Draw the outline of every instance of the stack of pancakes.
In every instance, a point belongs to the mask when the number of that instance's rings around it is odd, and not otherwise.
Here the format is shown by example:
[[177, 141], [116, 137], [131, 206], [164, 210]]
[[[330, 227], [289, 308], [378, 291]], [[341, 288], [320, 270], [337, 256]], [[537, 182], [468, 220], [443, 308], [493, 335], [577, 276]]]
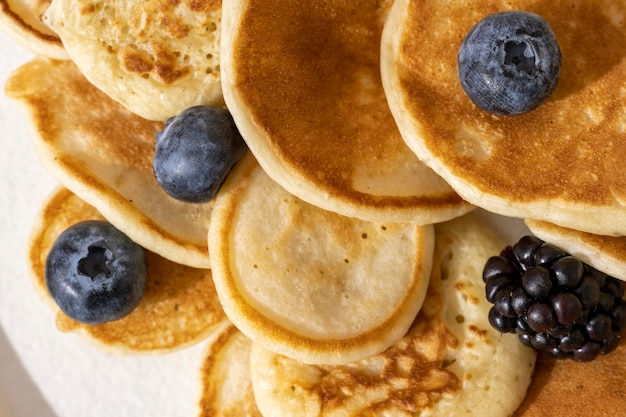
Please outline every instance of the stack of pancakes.
[[[501, 335], [489, 326], [481, 272], [485, 261], [506, 245], [471, 211], [475, 208], [524, 220], [530, 230], [542, 239], [554, 243], [602, 271], [622, 279], [626, 254], [626, 188], [618, 165], [626, 151], [622, 78], [626, 65], [618, 52], [625, 34], [625, 1], [492, 2], [485, 0], [472, 4], [433, 1], [299, 2], [244, 0], [70, 2], [63, 0], [30, 4], [0, 0], [0, 25], [39, 56], [16, 70], [5, 84], [5, 93], [23, 106], [32, 130], [33, 145], [42, 163], [61, 184], [36, 220], [29, 250], [33, 278], [62, 331], [77, 331], [106, 349], [133, 353], [168, 352], [210, 339], [201, 373], [200, 415], [458, 415], [507, 416], [560, 415], [569, 402], [581, 401], [574, 411], [584, 416], [593, 397], [622, 409], [626, 402], [624, 387], [604, 389], [608, 381], [624, 377], [623, 347], [591, 364], [557, 363], [536, 353], [520, 344], [515, 335]], [[456, 53], [464, 34], [484, 16], [508, 9], [527, 10], [543, 16], [553, 28], [565, 57], [558, 88], [548, 101], [530, 114], [508, 118], [484, 113], [465, 96], [456, 75]], [[84, 326], [64, 316], [45, 293], [43, 265], [50, 246], [61, 231], [78, 221], [103, 217], [148, 250], [149, 260], [148, 288], [140, 307], [124, 319], [98, 326]], [[196, 104], [227, 106], [251, 151], [234, 168], [214, 201], [195, 205], [174, 200], [158, 187], [151, 172], [155, 138], [167, 119]], [[565, 396], [558, 390], [563, 379], [575, 381]]]

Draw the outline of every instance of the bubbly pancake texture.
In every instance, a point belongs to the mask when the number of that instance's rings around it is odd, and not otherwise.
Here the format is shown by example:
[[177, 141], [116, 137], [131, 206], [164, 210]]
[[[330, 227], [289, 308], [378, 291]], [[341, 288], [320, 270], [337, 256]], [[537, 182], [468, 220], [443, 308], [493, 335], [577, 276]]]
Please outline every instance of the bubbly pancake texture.
[[626, 281], [626, 237], [617, 237], [598, 235], [561, 227], [548, 222], [533, 220], [525, 220], [526, 224], [532, 233], [541, 239], [557, 246], [595, 268], [613, 277]]
[[606, 355], [602, 355], [590, 362], [560, 361], [544, 353], [540, 353], [537, 358], [536, 369], [526, 397], [513, 417], [610, 417], [623, 416], [626, 406], [626, 346], [622, 333], [622, 341], [616, 350]]
[[247, 154], [232, 171], [217, 197], [209, 229], [209, 243], [214, 281], [225, 312], [234, 324], [248, 337], [272, 350], [307, 363], [346, 363], [382, 351], [403, 336], [416, 316], [425, 296], [431, 267], [434, 236], [432, 225], [419, 226], [413, 224], [373, 223], [339, 215], [304, 202], [286, 191], [266, 175], [251, 154]]
[[[382, 66], [383, 82], [392, 112], [406, 142], [417, 155], [445, 179], [466, 200], [489, 211], [513, 217], [543, 220], [574, 229], [605, 235], [626, 235], [626, 171], [622, 168], [626, 155], [626, 89], [624, 83], [626, 64], [622, 47], [626, 41], [626, 1], [578, 0], [539, 2], [530, 0], [459, 2], [397, 0], [394, 4], [382, 40]], [[474, 106], [461, 87], [457, 71], [457, 53], [464, 35], [486, 15], [506, 10], [525, 10], [542, 16], [552, 28], [562, 51], [562, 64], [558, 84], [552, 96], [536, 110], [520, 116], [500, 117], [487, 113]]]
[[41, 19], [41, 17], [49, 7], [51, 0], [0, 0], [0, 29], [13, 39], [17, 44], [35, 53], [57, 59], [67, 59], [69, 58], [58, 35], [49, 28]]
[[120, 0], [97, 2], [86, 0], [54, 0], [43, 19], [61, 38], [68, 54], [92, 83], [133, 112], [147, 119], [163, 121], [194, 105], [222, 103], [219, 63], [219, 50], [221, 26], [221, 0], [144, 0], [140, 1]]
[[252, 342], [240, 332], [232, 324], [225, 327], [208, 347], [204, 362], [200, 371], [202, 392], [199, 404], [199, 417], [262, 417], [255, 401], [250, 378], [250, 353]]
[[230, 0], [223, 3], [222, 77], [225, 101], [251, 150], [270, 177], [301, 199], [330, 211], [371, 221], [414, 222], [424, 224], [445, 220], [462, 214], [472, 209], [443, 180], [417, 158], [403, 142], [387, 105], [380, 78], [380, 36], [390, 2], [377, 0], [324, 2], [260, 0]]
[[145, 120], [135, 115], [105, 95], [87, 81], [71, 61], [57, 61], [41, 58], [37, 58], [20, 67], [10, 76], [5, 85], [6, 94], [24, 106], [32, 128], [32, 139], [35, 150], [46, 169], [62, 184], [99, 210], [105, 218], [142, 246], [172, 261], [195, 267], [206, 268], [210, 266], [206, 235], [213, 204], [193, 204], [177, 201], [160, 188], [154, 177], [152, 164], [156, 135], [163, 127], [163, 123]]
[[56, 238], [69, 227], [84, 220], [103, 220], [99, 212], [65, 188], [60, 188], [51, 195], [34, 224], [28, 250], [29, 265], [36, 288], [42, 298], [56, 313], [56, 325], [63, 332], [78, 332], [101, 348], [116, 353], [161, 353], [173, 351], [206, 339], [219, 325], [228, 322], [218, 299], [209, 269], [196, 269], [171, 262], [152, 252], [146, 251], [148, 268], [146, 289], [142, 300], [136, 309], [122, 319], [98, 325], [87, 325], [76, 322], [62, 313], [47, 292], [44, 274], [46, 257]]
[[501, 335], [489, 325], [487, 316], [490, 306], [485, 298], [481, 272], [485, 261], [501, 247], [499, 239], [472, 214], [436, 226], [435, 262], [426, 300], [415, 322], [404, 338], [382, 353], [344, 366], [319, 366], [307, 365], [272, 353], [258, 344], [253, 344], [251, 355], [251, 377], [257, 405], [265, 416], [285, 416], [463, 416], [499, 417], [511, 415], [522, 401], [529, 384], [535, 361], [535, 352], [519, 343], [515, 335]]

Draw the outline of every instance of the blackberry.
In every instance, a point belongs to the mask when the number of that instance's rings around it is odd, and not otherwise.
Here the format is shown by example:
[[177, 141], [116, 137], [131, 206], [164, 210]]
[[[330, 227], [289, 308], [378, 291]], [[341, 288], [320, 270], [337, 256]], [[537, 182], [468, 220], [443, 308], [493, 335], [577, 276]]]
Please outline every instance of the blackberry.
[[621, 328], [626, 327], [626, 301], [624, 301], [625, 283], [597, 270], [555, 246], [530, 235], [522, 238], [514, 245], [505, 247], [501, 253], [488, 259], [483, 270], [483, 278], [487, 300], [493, 305], [489, 313], [490, 324], [501, 333], [516, 333], [522, 343], [539, 351], [545, 351], [558, 358], [570, 358], [577, 361], [589, 361], [601, 354], [607, 354], [619, 345]]

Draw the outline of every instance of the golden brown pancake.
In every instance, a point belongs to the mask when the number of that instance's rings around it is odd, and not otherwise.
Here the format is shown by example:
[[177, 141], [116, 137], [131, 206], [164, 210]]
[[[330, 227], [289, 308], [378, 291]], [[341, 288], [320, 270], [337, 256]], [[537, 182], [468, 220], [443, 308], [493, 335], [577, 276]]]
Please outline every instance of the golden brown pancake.
[[[543, 220], [574, 229], [605, 235], [626, 235], [626, 172], [623, 168], [626, 152], [625, 95], [626, 60], [620, 52], [626, 40], [626, 26], [623, 21], [626, 10], [626, 1], [576, 0], [541, 2], [527, 0], [501, 1], [454, 2], [398, 0], [394, 3], [382, 41], [382, 65], [383, 83], [391, 109], [406, 142], [417, 155], [440, 175], [467, 201], [490, 211], [512, 217]], [[558, 85], [552, 96], [536, 110], [523, 115], [507, 117], [495, 116], [476, 107], [462, 90], [457, 73], [457, 52], [464, 36], [480, 20], [490, 14], [506, 10], [525, 10], [542, 16], [552, 28], [562, 51], [562, 64]]]
[[232, 325], [224, 327], [208, 348], [203, 365], [200, 370], [201, 382], [201, 398], [199, 404], [199, 417], [261, 417], [255, 401], [250, 378], [250, 363], [249, 359], [252, 342]]
[[590, 362], [577, 362], [569, 360], [558, 360], [544, 353], [538, 354], [533, 380], [528, 390], [527, 396], [513, 417], [615, 417], [624, 415], [626, 408], [626, 345], [623, 341], [616, 350], [606, 355], [602, 355]]
[[243, 136], [253, 153], [270, 177], [299, 198], [324, 209], [370, 221], [414, 222], [424, 224], [445, 220], [469, 211], [472, 207], [461, 200], [443, 180], [418, 160], [403, 142], [386, 103], [380, 79], [379, 62], [380, 36], [390, 1], [287, 2], [272, 0], [235, 0], [223, 3], [222, 77], [225, 100]]
[[349, 362], [380, 352], [398, 340], [406, 333], [424, 300], [431, 268], [434, 240], [432, 225], [369, 222], [327, 211], [298, 199], [269, 178], [249, 153], [238, 164], [230, 174], [216, 198], [208, 235], [214, 281], [225, 312], [231, 320], [246, 336], [276, 352], [309, 363], [339, 364]]
[[575, 256], [584, 262], [605, 273], [621, 280], [626, 280], [626, 237], [603, 236], [561, 227], [548, 222], [533, 220], [526, 220], [525, 222], [531, 232], [544, 241], [554, 244], [570, 254]]
[[258, 407], [264, 415], [275, 417], [288, 416], [466, 416], [510, 416], [523, 400], [535, 364], [535, 352], [521, 344], [513, 334], [501, 334], [490, 326], [487, 317], [490, 305], [484, 296], [484, 284], [481, 279], [484, 262], [502, 246], [499, 239], [473, 214], [435, 225], [437, 239], [433, 272], [425, 302], [415, 322], [406, 336], [385, 351], [360, 361], [340, 366], [320, 366], [306, 365], [270, 352], [258, 344], [253, 344], [250, 358], [252, 383]]
[[41, 17], [49, 7], [51, 0], [0, 0], [0, 29], [13, 39], [19, 45], [35, 53], [54, 58], [67, 60], [68, 56], [58, 35], [42, 22]]
[[196, 269], [171, 262], [150, 251], [146, 251], [148, 267], [146, 289], [141, 302], [135, 310], [122, 319], [98, 325], [86, 325], [76, 322], [63, 314], [47, 293], [44, 274], [45, 259], [56, 238], [69, 227], [81, 221], [103, 219], [96, 209], [89, 205], [65, 188], [58, 188], [44, 206], [34, 225], [28, 250], [30, 267], [37, 291], [56, 313], [56, 325], [62, 331], [74, 331], [87, 336], [90, 341], [107, 350], [124, 353], [155, 353], [168, 352], [202, 341], [221, 324], [227, 321], [218, 299], [212, 279], [211, 271], [207, 269]]
[[133, 112], [147, 119], [163, 121], [194, 105], [222, 103], [219, 60], [221, 0], [178, 0], [174, 1], [152, 0], [109, 0], [105, 2], [95, 2], [88, 0], [54, 0], [44, 16], [44, 20], [61, 38], [68, 54], [89, 80], [101, 90]]
[[16, 69], [6, 82], [5, 91], [8, 96], [18, 101], [25, 109], [32, 132], [31, 138], [36, 152], [44, 167], [62, 184], [99, 210], [105, 218], [142, 246], [174, 262], [201, 268], [209, 268], [209, 255], [206, 238], [213, 203], [191, 204], [175, 200], [162, 190], [154, 178], [152, 164], [156, 135], [163, 127], [163, 123], [145, 120], [135, 115], [108, 97], [88, 82], [72, 62], [37, 58]]

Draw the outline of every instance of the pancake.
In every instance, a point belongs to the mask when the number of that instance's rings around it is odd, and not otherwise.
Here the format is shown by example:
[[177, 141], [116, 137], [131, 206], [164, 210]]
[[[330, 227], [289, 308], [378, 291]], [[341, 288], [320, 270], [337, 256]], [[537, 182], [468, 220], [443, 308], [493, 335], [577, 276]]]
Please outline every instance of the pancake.
[[370, 221], [390, 221], [426, 224], [449, 219], [472, 209], [441, 178], [419, 161], [403, 142], [386, 103], [379, 72], [379, 55], [380, 35], [389, 5], [386, 1], [293, 2], [257, 0], [232, 0], [223, 3], [221, 62], [224, 98], [249, 148], [270, 177], [300, 199], [327, 210]]
[[200, 371], [202, 392], [199, 404], [199, 417], [261, 417], [255, 401], [250, 378], [250, 364], [249, 359], [252, 342], [236, 329], [232, 324], [223, 329], [209, 346], [202, 366]]
[[91, 85], [72, 62], [36, 58], [14, 71], [6, 82], [5, 93], [23, 105], [33, 132], [31, 136], [35, 151], [46, 169], [62, 184], [99, 210], [105, 218], [142, 246], [172, 261], [194, 267], [208, 268], [210, 264], [206, 236], [213, 203], [193, 204], [177, 201], [160, 188], [154, 177], [152, 164], [156, 135], [163, 127], [163, 123], [145, 120], [133, 114]]
[[271, 350], [307, 363], [333, 364], [350, 362], [384, 350], [404, 335], [417, 314], [425, 295], [432, 261], [433, 239], [432, 225], [419, 226], [412, 224], [375, 223], [342, 216], [307, 203], [290, 194], [267, 176], [249, 153], [236, 166], [217, 195], [208, 234], [212, 269], [217, 291], [227, 316], [246, 336]]
[[41, 17], [49, 7], [51, 0], [0, 0], [0, 29], [19, 45], [37, 54], [58, 59], [68, 59], [68, 56], [58, 35], [49, 28], [41, 19]]
[[[626, 1], [577, 0], [541, 2], [527, 0], [462, 2], [419, 1], [397, 0], [394, 4], [383, 34], [381, 67], [383, 83], [390, 107], [405, 141], [418, 157], [439, 174], [468, 202], [505, 216], [548, 221], [561, 226], [602, 235], [626, 235], [626, 171], [622, 168], [626, 155], [626, 132], [624, 128], [626, 60], [620, 52], [626, 39], [626, 25], [622, 22], [626, 11]], [[457, 71], [457, 52], [464, 36], [477, 23], [488, 14], [511, 9], [528, 11], [540, 15], [549, 23], [559, 43], [562, 55], [562, 64], [558, 84], [553, 94], [536, 110], [523, 115], [506, 117], [492, 115], [476, 107], [462, 90]]]
[[221, 26], [221, 0], [195, 0], [175, 1], [145, 0], [140, 2], [128, 0], [115, 0], [104, 3], [85, 0], [54, 0], [43, 19], [61, 38], [68, 54], [90, 81], [100, 89], [133, 112], [147, 119], [163, 121], [194, 105], [222, 103], [219, 63], [219, 49]]
[[522, 345], [513, 334], [501, 334], [490, 326], [487, 316], [490, 305], [485, 298], [481, 272], [485, 261], [502, 246], [498, 238], [475, 215], [471, 214], [436, 226], [436, 243], [433, 270], [426, 300], [415, 322], [406, 336], [383, 353], [343, 366], [320, 366], [306, 365], [270, 352], [259, 344], [253, 344], [250, 358], [252, 383], [258, 407], [266, 416], [379, 416], [383, 415], [422, 416], [510, 416], [522, 401], [531, 379], [536, 355], [532, 350]]
[[586, 417], [590, 416], [599, 417], [608, 417], [623, 416], [626, 406], [626, 347], [623, 334], [622, 342], [617, 349], [609, 354], [601, 356], [590, 362], [584, 363], [572, 361], [560, 361], [544, 353], [538, 354], [535, 372], [526, 397], [513, 417]]
[[603, 236], [561, 227], [548, 222], [527, 219], [526, 224], [532, 233], [544, 241], [551, 243], [595, 268], [613, 277], [626, 281], [626, 237]]
[[164, 353], [194, 344], [205, 339], [221, 324], [227, 321], [218, 299], [209, 269], [196, 269], [171, 262], [150, 251], [146, 251], [148, 268], [145, 293], [139, 305], [128, 315], [118, 320], [98, 325], [87, 325], [76, 322], [62, 313], [47, 292], [44, 274], [45, 262], [48, 252], [58, 236], [69, 227], [81, 221], [104, 219], [95, 208], [87, 204], [68, 190], [61, 187], [53, 193], [45, 204], [34, 224], [28, 250], [29, 265], [36, 289], [43, 299], [56, 313], [56, 325], [63, 332], [77, 332], [101, 348], [116, 353]]

